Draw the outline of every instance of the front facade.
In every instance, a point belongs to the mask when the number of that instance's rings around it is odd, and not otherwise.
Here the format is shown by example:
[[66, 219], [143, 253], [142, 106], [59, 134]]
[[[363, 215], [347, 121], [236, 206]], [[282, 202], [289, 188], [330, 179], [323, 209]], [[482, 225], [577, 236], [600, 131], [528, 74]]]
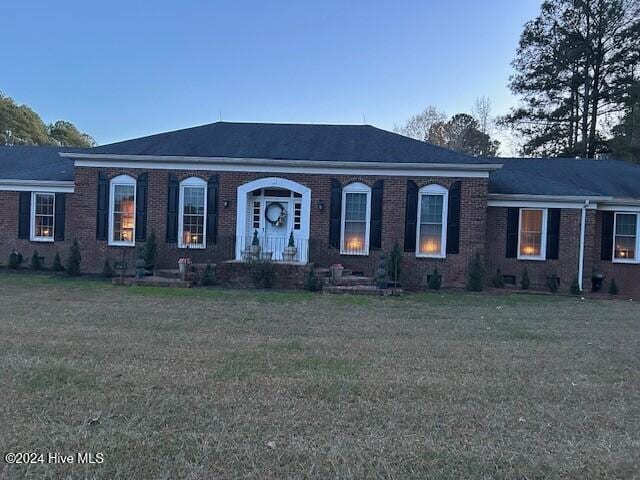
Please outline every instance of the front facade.
[[[367, 126], [244, 124], [219, 123], [83, 150], [54, 149], [42, 147], [0, 147], [0, 263], [14, 250], [28, 259], [36, 249], [49, 267], [57, 251], [64, 258], [74, 238], [81, 244], [83, 272], [100, 272], [106, 259], [116, 263], [135, 265], [136, 248], [144, 244], [152, 233], [158, 241], [158, 268], [176, 268], [179, 257], [189, 256], [199, 263], [243, 262], [257, 258], [292, 264], [329, 266], [337, 262], [352, 270], [372, 276], [382, 253], [388, 254], [397, 244], [403, 251], [402, 284], [407, 288], [425, 288], [428, 277], [437, 266], [446, 287], [464, 286], [470, 261], [477, 252], [483, 257], [489, 279], [499, 270], [507, 282], [518, 283], [526, 266], [533, 287], [544, 287], [549, 277], [559, 277], [560, 288], [566, 290], [577, 275], [586, 290], [594, 271], [616, 280], [622, 294], [640, 294], [639, 238], [640, 222], [640, 168], [618, 162], [562, 159], [549, 166], [546, 160], [481, 159], [462, 155]], [[584, 180], [571, 172], [588, 165]], [[291, 240], [296, 249], [287, 249]]]

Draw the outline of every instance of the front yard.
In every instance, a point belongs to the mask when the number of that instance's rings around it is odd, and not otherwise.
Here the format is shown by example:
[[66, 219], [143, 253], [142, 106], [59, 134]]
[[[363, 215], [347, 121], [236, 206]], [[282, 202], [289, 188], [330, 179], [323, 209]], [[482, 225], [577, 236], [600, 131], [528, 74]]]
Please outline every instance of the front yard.
[[590, 301], [577, 298], [524, 295], [415, 294], [393, 299], [253, 291], [118, 288], [99, 281], [78, 281], [2, 273], [0, 277], [0, 452], [104, 453], [102, 465], [8, 465], [0, 460], [0, 478], [164, 478], [432, 478], [436, 479], [637, 478], [640, 467], [640, 304], [628, 301]]

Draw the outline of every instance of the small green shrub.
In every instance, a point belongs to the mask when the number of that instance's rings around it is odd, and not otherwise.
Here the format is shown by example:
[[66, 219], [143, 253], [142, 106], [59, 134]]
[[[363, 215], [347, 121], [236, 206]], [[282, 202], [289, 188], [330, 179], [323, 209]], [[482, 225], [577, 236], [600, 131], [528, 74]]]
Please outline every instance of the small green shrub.
[[389, 255], [388, 266], [388, 275], [391, 281], [396, 282], [396, 283], [400, 281], [402, 270], [403, 252], [399, 245], [396, 243], [391, 251]]
[[557, 293], [559, 286], [559, 279], [557, 275], [553, 274], [548, 277], [547, 278], [546, 284], [548, 289], [551, 293]]
[[619, 291], [619, 289], [614, 278], [613, 277], [609, 284], [609, 288], [608, 291], [610, 295], [618, 295]]
[[215, 284], [215, 274], [212, 265], [208, 264], [207, 264], [203, 272], [200, 282], [202, 286], [210, 286]]
[[498, 268], [495, 275], [492, 280], [492, 283], [495, 288], [504, 288], [505, 284], [504, 283], [504, 278], [500, 268]]
[[305, 290], [312, 292], [320, 291], [321, 287], [321, 283], [320, 278], [316, 275], [315, 270], [311, 267], [307, 275], [305, 286]]
[[295, 241], [293, 231], [290, 234], [288, 242], [288, 247], [295, 247]]
[[154, 232], [151, 232], [146, 241], [144, 247], [144, 258], [146, 270], [147, 269], [152, 271], [155, 266], [157, 258], [157, 242], [156, 237]]
[[31, 258], [31, 269], [36, 271], [42, 269], [42, 263], [39, 255], [37, 250], [34, 250], [34, 251]]
[[251, 268], [254, 284], [256, 287], [271, 288], [275, 281], [275, 270], [272, 262], [267, 260], [256, 260], [251, 262]]
[[103, 264], [102, 276], [105, 278], [110, 278], [114, 276], [114, 270], [111, 264], [109, 259], [105, 259], [104, 266]]
[[254, 230], [253, 234], [252, 243], [250, 243], [254, 246], [259, 246], [258, 230]]
[[570, 293], [574, 295], [577, 295], [581, 293], [581, 291], [579, 283], [578, 276], [576, 275], [573, 280], [570, 287]]
[[8, 261], [8, 268], [13, 269], [19, 269], [21, 265], [23, 262], [23, 257], [21, 253], [17, 252], [15, 250], [10, 253]]
[[433, 272], [428, 278], [428, 288], [432, 290], [440, 290], [441, 286], [442, 275], [439, 273], [437, 267], [435, 267]]
[[74, 239], [71, 247], [70, 248], [69, 256], [67, 262], [66, 271], [69, 276], [80, 276], [81, 257], [80, 248], [77, 239]]
[[64, 267], [62, 264], [60, 256], [58, 252], [56, 252], [56, 254], [54, 258], [53, 266], [52, 267], [53, 271], [59, 272], [64, 271]]
[[468, 291], [473, 291], [478, 292], [483, 290], [484, 284], [484, 278], [485, 272], [483, 263], [479, 252], [476, 252], [471, 262], [470, 262], [468, 274], [466, 287]]
[[521, 283], [521, 288], [524, 290], [528, 290], [530, 286], [530, 280], [528, 272], [528, 269], [525, 267], [522, 274]]

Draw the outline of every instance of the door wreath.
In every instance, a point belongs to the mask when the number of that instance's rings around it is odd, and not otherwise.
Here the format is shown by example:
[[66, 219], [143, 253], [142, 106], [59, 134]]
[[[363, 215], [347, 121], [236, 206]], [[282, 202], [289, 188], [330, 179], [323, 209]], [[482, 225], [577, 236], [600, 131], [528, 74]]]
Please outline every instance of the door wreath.
[[276, 227], [280, 227], [284, 225], [287, 217], [287, 211], [284, 207], [280, 202], [272, 202], [267, 205], [265, 212], [265, 219], [272, 225]]

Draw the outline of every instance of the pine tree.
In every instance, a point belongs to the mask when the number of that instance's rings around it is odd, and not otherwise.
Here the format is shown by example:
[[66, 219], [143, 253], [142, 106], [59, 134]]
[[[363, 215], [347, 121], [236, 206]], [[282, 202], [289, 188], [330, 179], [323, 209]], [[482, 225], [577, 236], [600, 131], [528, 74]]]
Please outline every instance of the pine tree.
[[37, 271], [42, 269], [42, 263], [39, 254], [37, 250], [34, 250], [34, 251], [31, 258], [31, 269]]
[[523, 271], [521, 282], [521, 287], [524, 291], [525, 290], [529, 289], [530, 285], [530, 280], [527, 268], [525, 267]]
[[485, 272], [481, 257], [479, 252], [476, 252], [470, 264], [468, 274], [466, 289], [469, 291], [482, 291], [484, 286], [484, 278]]
[[64, 268], [62, 264], [60, 256], [58, 252], [56, 252], [56, 254], [54, 258], [53, 267], [52, 266], [53, 271], [58, 272], [64, 271]]
[[74, 239], [71, 247], [67, 263], [66, 271], [69, 276], [79, 276], [80, 274], [81, 257], [80, 248], [77, 239]]

